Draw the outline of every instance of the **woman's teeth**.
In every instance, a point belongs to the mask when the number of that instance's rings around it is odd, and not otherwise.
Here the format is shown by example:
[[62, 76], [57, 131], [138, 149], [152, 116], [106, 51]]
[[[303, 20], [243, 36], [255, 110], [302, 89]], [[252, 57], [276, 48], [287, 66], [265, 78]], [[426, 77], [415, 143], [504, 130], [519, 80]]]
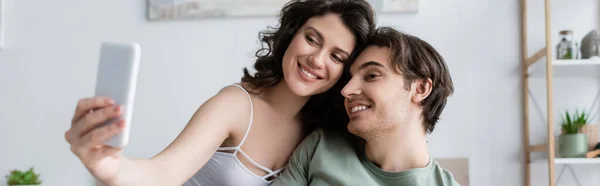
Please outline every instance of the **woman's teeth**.
[[301, 67], [300, 68], [301, 70], [306, 76], [310, 78], [317, 79], [317, 76], [313, 74], [312, 74], [309, 72], [305, 70]]

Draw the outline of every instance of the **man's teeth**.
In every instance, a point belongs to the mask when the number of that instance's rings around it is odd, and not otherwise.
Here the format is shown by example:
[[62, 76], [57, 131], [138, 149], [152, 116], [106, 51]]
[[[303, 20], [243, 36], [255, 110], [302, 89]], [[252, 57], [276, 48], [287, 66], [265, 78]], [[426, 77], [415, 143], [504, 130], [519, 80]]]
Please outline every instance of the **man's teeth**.
[[369, 108], [368, 107], [364, 105], [358, 105], [360, 106], [356, 106], [352, 108], [352, 113], [359, 111], [365, 110]]
[[313, 74], [310, 73], [302, 68], [300, 68], [303, 73], [308, 77], [310, 78], [317, 79], [317, 76]]

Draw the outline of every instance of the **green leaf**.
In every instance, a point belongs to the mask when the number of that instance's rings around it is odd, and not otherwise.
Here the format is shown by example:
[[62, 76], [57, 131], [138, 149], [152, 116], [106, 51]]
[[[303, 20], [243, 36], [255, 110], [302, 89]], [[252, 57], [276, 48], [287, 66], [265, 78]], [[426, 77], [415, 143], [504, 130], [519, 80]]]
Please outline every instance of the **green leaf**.
[[6, 174], [7, 182], [9, 185], [13, 185], [26, 184], [24, 185], [33, 184], [41, 184], [41, 182], [39, 179], [39, 174], [36, 174], [35, 169], [34, 171], [33, 167], [31, 168], [25, 172], [17, 170], [10, 171], [10, 172], [7, 176]]
[[564, 115], [562, 117], [561, 129], [567, 134], [574, 134], [579, 133], [580, 128], [586, 125], [588, 121], [588, 117], [585, 111], [581, 111], [577, 108], [574, 113], [570, 113], [569, 111], [565, 111]]
[[567, 123], [570, 125], [572, 124], [571, 118], [568, 112], [566, 114]]

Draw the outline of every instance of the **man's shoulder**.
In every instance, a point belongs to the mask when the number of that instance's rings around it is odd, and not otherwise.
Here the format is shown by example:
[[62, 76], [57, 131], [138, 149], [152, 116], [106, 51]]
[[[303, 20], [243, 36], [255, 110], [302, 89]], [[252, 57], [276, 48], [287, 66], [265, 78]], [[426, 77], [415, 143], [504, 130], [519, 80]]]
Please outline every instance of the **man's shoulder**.
[[320, 130], [320, 135], [321, 141], [321, 145], [332, 146], [335, 148], [353, 148], [356, 143], [357, 137], [347, 132], [328, 130]]
[[442, 186], [460, 186], [455, 179], [452, 173], [446, 169], [445, 169], [438, 164], [437, 161], [433, 160], [435, 163], [435, 171], [434, 171], [436, 175], [435, 176], [437, 179], [439, 185]]
[[336, 157], [341, 160], [355, 153], [356, 137], [347, 132], [331, 131], [329, 130], [317, 129], [307, 136], [299, 147], [300, 148], [307, 152], [311, 160], [314, 158], [321, 159], [331, 157]]
[[357, 138], [348, 132], [336, 131], [332, 130], [316, 129], [316, 130], [310, 133], [304, 140], [304, 141], [308, 141], [312, 143], [342, 143], [351, 144]]

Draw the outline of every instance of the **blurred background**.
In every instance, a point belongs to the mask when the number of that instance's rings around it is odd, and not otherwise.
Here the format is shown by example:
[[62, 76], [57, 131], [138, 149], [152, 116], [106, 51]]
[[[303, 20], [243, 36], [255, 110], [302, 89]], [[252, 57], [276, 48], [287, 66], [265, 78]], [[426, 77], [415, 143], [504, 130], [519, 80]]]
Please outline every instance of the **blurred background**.
[[[138, 42], [142, 51], [130, 142], [124, 153], [130, 157], [150, 157], [161, 151], [178, 135], [198, 106], [223, 87], [240, 80], [243, 67], [250, 67], [254, 62], [253, 56], [259, 46], [258, 32], [277, 23], [276, 15], [254, 15], [258, 12], [231, 9], [235, 15], [206, 14], [188, 15], [178, 14], [194, 6], [175, 6], [183, 0], [113, 0], [91, 1], [57, 0], [0, 0], [3, 4], [0, 13], [0, 35], [3, 45], [0, 55], [0, 185], [6, 184], [5, 177], [13, 169], [23, 170], [33, 167], [40, 175], [44, 185], [71, 185], [76, 186], [95, 185], [94, 180], [76, 156], [72, 154], [63, 134], [68, 129], [78, 99], [93, 96], [100, 45], [102, 41]], [[546, 143], [547, 99], [544, 57], [531, 67], [541, 67], [530, 77], [527, 90], [523, 87], [522, 6], [522, 0], [416, 0], [395, 8], [385, 8], [386, 0], [373, 0], [379, 11], [377, 16], [378, 26], [390, 26], [422, 38], [431, 44], [446, 58], [455, 86], [455, 94], [451, 96], [438, 125], [429, 140], [430, 151], [435, 158], [460, 158], [468, 160], [467, 172], [470, 185], [481, 186], [511, 186], [524, 185], [525, 173], [524, 120], [523, 93], [528, 92], [529, 141], [532, 145]], [[567, 69], [568, 73], [586, 72], [591, 75], [555, 77], [552, 83], [554, 126], [557, 142], [561, 133], [560, 118], [566, 110], [584, 109], [592, 116], [598, 115], [600, 109], [591, 109], [600, 91], [600, 71], [590, 71], [600, 65], [597, 61], [578, 69]], [[559, 31], [572, 30], [568, 40], [580, 44], [589, 33], [600, 26], [600, 0], [551, 0], [551, 44], [552, 58], [556, 58], [561, 36]], [[527, 58], [545, 47], [544, 0], [527, 0]], [[584, 164], [555, 164], [556, 177], [568, 165], [557, 185], [598, 185], [600, 181], [600, 162], [592, 161]], [[531, 185], [548, 185], [547, 153], [533, 153], [531, 168]], [[278, 1], [257, 1], [267, 11]], [[589, 125], [597, 124], [595, 118], [589, 118]]]

